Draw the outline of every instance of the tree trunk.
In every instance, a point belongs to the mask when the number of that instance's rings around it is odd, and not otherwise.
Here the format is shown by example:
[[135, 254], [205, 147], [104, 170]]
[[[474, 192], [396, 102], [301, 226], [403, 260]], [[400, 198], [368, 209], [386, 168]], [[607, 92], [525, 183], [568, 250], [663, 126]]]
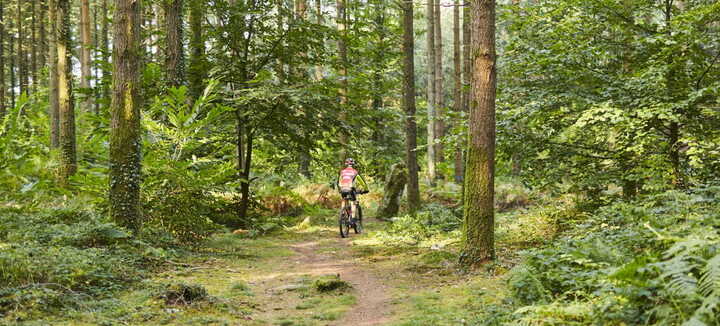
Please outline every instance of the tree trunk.
[[40, 46], [38, 62], [39, 68], [42, 69], [47, 66], [47, 56], [49, 52], [47, 35], [46, 28], [46, 23], [45, 19], [48, 8], [45, 0], [40, 0], [39, 25], [38, 27], [39, 31], [39, 42], [38, 40]]
[[241, 188], [241, 194], [242, 198], [239, 209], [239, 215], [244, 226], [247, 225], [247, 211], [249, 207], [250, 199], [250, 176], [252, 159], [253, 143], [253, 132], [248, 125], [245, 130], [246, 136], [246, 143], [244, 165], [242, 173]]
[[[444, 119], [446, 111], [444, 100], [444, 96], [443, 85], [444, 81], [443, 60], [442, 20], [442, 13], [440, 3], [441, 0], [435, 0], [434, 24], [435, 32], [435, 57], [434, 61], [436, 66], [435, 71], [435, 102], [435, 118], [434, 122], [435, 134], [435, 162], [439, 163], [444, 161], [443, 146], [441, 142], [445, 132], [445, 124]], [[436, 172], [436, 179], [443, 179], [442, 173], [440, 171]]]
[[471, 104], [468, 131], [467, 163], [464, 200], [464, 244], [460, 260], [461, 264], [467, 267], [474, 267], [494, 259], [494, 178], [496, 67], [495, 38], [495, 0], [471, 0], [472, 26], [473, 80], [471, 94]]
[[203, 37], [203, 25], [205, 6], [205, 0], [190, 0], [190, 27], [191, 31], [190, 42], [190, 56], [188, 72], [189, 93], [192, 101], [194, 101], [201, 96], [204, 89], [203, 83], [206, 76], [205, 43]]
[[[453, 109], [458, 117], [462, 111], [462, 73], [460, 39], [460, 4], [459, 0], [455, 0], [453, 10], [453, 48], [454, 78], [453, 101]], [[459, 141], [455, 148], [454, 167], [454, 179], [457, 184], [461, 184], [463, 179], [463, 155], [461, 143]], [[454, 124], [458, 125], [462, 119], [455, 119]]]
[[141, 149], [140, 118], [140, 82], [141, 24], [141, 0], [115, 0], [115, 6], [113, 18], [113, 64], [114, 70], [112, 88], [110, 144], [110, 187], [109, 191], [110, 207], [110, 215], [118, 224], [136, 231], [141, 227], [140, 194], [140, 162]]
[[376, 216], [379, 219], [388, 219], [397, 215], [400, 205], [400, 200], [404, 188], [407, 182], [407, 170], [405, 164], [399, 163], [392, 166], [386, 179], [386, 183], [384, 189], [382, 202], [378, 208]]
[[31, 45], [30, 55], [31, 55], [30, 69], [32, 77], [32, 90], [33, 94], [37, 89], [38, 83], [38, 67], [37, 62], [38, 44], [36, 24], [36, 20], [38, 15], [36, 15], [37, 6], [36, 4], [37, 0], [30, 0], [31, 6]]
[[[348, 102], [347, 95], [348, 90], [347, 51], [346, 39], [347, 35], [347, 29], [346, 25], [347, 19], [345, 4], [345, 0], [337, 0], [337, 27], [339, 35], [338, 43], [338, 47], [340, 62], [340, 72], [341, 84], [339, 92], [340, 100], [340, 119], [345, 127], [347, 124], [347, 106]], [[344, 129], [340, 131], [340, 143], [341, 149], [339, 153], [339, 166], [340, 168], [347, 157], [348, 135]]]
[[49, 43], [49, 87], [48, 92], [50, 128], [50, 144], [51, 148], [59, 148], [59, 128], [60, 130], [58, 91], [58, 75], [57, 70], [58, 68], [57, 32], [58, 24], [57, 22], [58, 0], [49, 0], [48, 10], [49, 24], [49, 31], [48, 35]]
[[[98, 21], [99, 11], [97, 3], [93, 8], [93, 36], [94, 34], [93, 43], [93, 56], [95, 59], [92, 64], [93, 78], [94, 83], [92, 95], [94, 99], [98, 99], [100, 95], [100, 89], [99, 85], [101, 84], [100, 75], [100, 65], [97, 60], [102, 56], [99, 52], [100, 46], [99, 19]], [[100, 112], [100, 101], [95, 100], [93, 106], [94, 114], [99, 116]]]
[[90, 13], [89, 0], [81, 0], [80, 17], [81, 50], [80, 53], [81, 74], [80, 87], [82, 91], [82, 110], [85, 112], [92, 112], [92, 96], [90, 92], [91, 68], [91, 52], [92, 44], [90, 28]]
[[[324, 24], [324, 20], [322, 10], [322, 5], [321, 0], [315, 0], [316, 10], [316, 22], [319, 26]], [[323, 79], [324, 71], [323, 66], [321, 65], [317, 65], [315, 70], [316, 80], [320, 81], [321, 80]], [[324, 44], [324, 39], [323, 42]]]
[[436, 109], [435, 105], [437, 102], [435, 98], [436, 92], [436, 88], [435, 84], [437, 80], [436, 78], [435, 49], [435, 39], [434, 0], [427, 0], [426, 8], [427, 30], [427, 113], [428, 117], [427, 130], [427, 150], [428, 178], [431, 185], [434, 185], [437, 176], [436, 169], [436, 156], [435, 151], [437, 147], [434, 145], [436, 137], [435, 133], [436, 129], [435, 127]]
[[402, 6], [403, 30], [403, 104], [405, 115], [405, 124], [406, 144], [405, 148], [406, 164], [408, 171], [407, 196], [408, 209], [412, 215], [419, 209], [420, 201], [418, 175], [418, 166], [416, 153], [417, 143], [417, 134], [415, 98], [414, 46], [414, 38], [413, 5], [412, 0], [404, 0]]
[[[374, 59], [373, 81], [372, 92], [372, 111], [377, 113], [383, 106], [383, 79], [385, 48], [385, 9], [383, 0], [374, 0], [376, 33], [378, 37]], [[386, 143], [385, 139], [384, 124], [380, 115], [373, 118], [374, 125], [372, 137], [373, 142], [379, 145]]]
[[[463, 4], [463, 21], [462, 25], [463, 33], [462, 31], [463, 45], [462, 55], [463, 61], [463, 76], [462, 99], [462, 109], [464, 113], [468, 114], [470, 110], [470, 89], [472, 78], [471, 67], [472, 69], [472, 62], [470, 58], [471, 36], [471, 30], [470, 26], [471, 22], [470, 15], [470, 7], [469, 0], [464, 0]], [[467, 153], [463, 150], [463, 177], [466, 173], [466, 169]], [[461, 201], [464, 201], [464, 193], [465, 187], [464, 176], [461, 185]]]
[[108, 15], [109, 13], [108, 0], [102, 0], [101, 5], [102, 19], [101, 26], [102, 42], [101, 40], [102, 62], [103, 60], [102, 69], [102, 82], [101, 99], [108, 100], [110, 96], [111, 71], [107, 68], [110, 64], [111, 51], [109, 38], [110, 30]]
[[[298, 155], [298, 173], [309, 179], [313, 176], [312, 175], [310, 170], [312, 162], [312, 156], [310, 150], [311, 150], [310, 146], [301, 146]], [[295, 0], [295, 13], [296, 19], [303, 21], [307, 19], [307, 0]], [[296, 77], [300, 80], [307, 80], [309, 77], [305, 66], [303, 64], [295, 67], [295, 71]], [[298, 131], [305, 139], [306, 131], [302, 130], [302, 129]], [[300, 56], [307, 58], [307, 53], [301, 53]], [[309, 119], [306, 112], [302, 112], [306, 119]]]
[[164, 16], [166, 31], [166, 50], [165, 57], [166, 81], [169, 87], [178, 87], [183, 84], [184, 77], [183, 34], [182, 36], [183, 26], [182, 16], [183, 10], [183, 0], [165, 0], [164, 9], [165, 16]]
[[16, 102], [15, 99], [15, 87], [16, 83], [15, 74], [15, 64], [13, 52], [15, 48], [14, 39], [13, 34], [9, 32], [11, 30], [9, 27], [10, 19], [8, 19], [8, 51], [9, 52], [7, 57], [8, 59], [10, 83], [9, 86], [10, 106], [14, 108]]
[[[315, 0], [315, 17], [317, 18], [316, 22], [318, 25], [322, 25], [325, 23], [325, 19], [323, 19], [322, 12], [322, 4], [321, 0]], [[315, 66], [315, 80], [319, 81], [323, 79], [324, 72], [323, 68], [322, 64]], [[324, 44], [324, 39], [323, 42]]]
[[18, 80], [20, 88], [20, 94], [28, 94], [28, 85], [29, 83], [27, 73], [27, 61], [26, 54], [24, 50], [23, 45], [25, 44], [23, 22], [23, 1], [18, 1], [17, 6], [17, 27], [18, 31], [17, 34], [17, 54]]
[[471, 39], [471, 30], [470, 25], [471, 25], [469, 0], [465, 0], [463, 8], [462, 36], [463, 40], [462, 54], [463, 64], [463, 75], [462, 110], [467, 113], [471, 110], [469, 108], [470, 100], [470, 86], [472, 78], [472, 62], [470, 57]]
[[[675, 188], [680, 189], [686, 188], [686, 182], [684, 174], [682, 170], [681, 157], [680, 151], [681, 145], [680, 141], [681, 137], [681, 124], [676, 121], [670, 120], [668, 128], [669, 134], [668, 141], [669, 145], [668, 150], [668, 156], [671, 166], [671, 183]], [[672, 58], [667, 56], [667, 63], [671, 68], [666, 73], [665, 77], [667, 88], [666, 90], [668, 98], [674, 98], [674, 86], [678, 81], [672, 63]], [[674, 4], [674, 0], [664, 0], [665, 10], [665, 29], [669, 38], [672, 33], [672, 15]], [[673, 109], [674, 113], [679, 115], [678, 109]]]
[[5, 4], [3, 0], [0, 0], [0, 23], [0, 32], [0, 119], [2, 119], [6, 113], [5, 100], [5, 91], [6, 87], [5, 80], [5, 60], [4, 62], [5, 54], [4, 50], [5, 32], [5, 23], [3, 15], [4, 13], [4, 6]]
[[67, 185], [69, 177], [73, 175], [77, 169], [76, 147], [75, 124], [74, 106], [72, 84], [71, 40], [70, 29], [70, 0], [58, 0], [57, 7], [57, 17], [55, 31], [56, 36], [57, 64], [57, 75], [59, 115], [59, 137], [60, 159], [59, 177], [61, 185]]

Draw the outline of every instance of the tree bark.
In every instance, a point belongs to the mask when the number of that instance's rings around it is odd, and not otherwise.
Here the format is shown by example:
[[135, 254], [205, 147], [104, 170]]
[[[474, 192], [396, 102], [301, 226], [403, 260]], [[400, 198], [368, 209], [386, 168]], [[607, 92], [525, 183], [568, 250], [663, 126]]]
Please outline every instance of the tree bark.
[[90, 92], [90, 81], [92, 77], [91, 72], [91, 52], [92, 44], [90, 26], [90, 13], [89, 0], [81, 0], [80, 21], [80, 27], [81, 41], [80, 54], [81, 74], [80, 87], [82, 91], [82, 110], [85, 112], [92, 112], [92, 96]]
[[201, 96], [204, 89], [204, 80], [206, 76], [205, 43], [203, 37], [203, 22], [205, 15], [205, 0], [190, 0], [190, 16], [189, 20], [191, 32], [190, 41], [190, 54], [188, 74], [189, 91], [192, 102]]
[[31, 88], [33, 93], [37, 90], [38, 80], [38, 67], [37, 62], [38, 44], [36, 24], [37, 15], [36, 14], [37, 6], [36, 4], [37, 0], [30, 0], [31, 6], [31, 45], [30, 56], [31, 60], [30, 64], [30, 68], [32, 79], [32, 84]]
[[[100, 95], [100, 89], [99, 85], [101, 84], [100, 75], [100, 65], [97, 60], [102, 56], [99, 52], [100, 46], [99, 19], [98, 21], [99, 11], [98, 6], [96, 3], [93, 8], [93, 21], [92, 25], [93, 27], [93, 50], [92, 54], [94, 58], [92, 66], [93, 78], [92, 78], [94, 82], [92, 95], [94, 99], [98, 99]], [[94, 114], [99, 116], [100, 112], [100, 101], [95, 100], [93, 106]]]
[[470, 56], [471, 41], [470, 16], [470, 6], [468, 0], [464, 0], [462, 23], [462, 39], [463, 44], [462, 48], [463, 68], [463, 86], [462, 110], [467, 113], [469, 112], [470, 86], [472, 78], [472, 62]]
[[407, 195], [408, 209], [412, 215], [419, 209], [420, 203], [418, 172], [418, 166], [416, 153], [417, 143], [417, 134], [415, 96], [414, 47], [413, 4], [412, 0], [404, 0], [402, 5], [403, 29], [403, 104], [405, 115], [405, 132], [406, 136], [405, 149], [405, 156], [408, 173]]
[[101, 5], [102, 18], [101, 27], [102, 40], [101, 41], [102, 60], [103, 62], [102, 67], [101, 98], [108, 100], [110, 96], [111, 72], [107, 67], [110, 65], [110, 61], [111, 53], [109, 36], [110, 32], [109, 20], [108, 16], [109, 12], [108, 4], [108, 0], [102, 0]]
[[464, 199], [464, 242], [460, 262], [467, 267], [474, 267], [494, 259], [494, 167], [495, 145], [495, 113], [496, 79], [495, 24], [495, 0], [471, 0], [472, 20], [472, 43], [473, 77], [471, 96], [471, 104], [468, 131], [467, 163]]
[[[435, 57], [434, 61], [436, 66], [435, 71], [435, 102], [435, 118], [434, 122], [435, 134], [435, 158], [436, 164], [444, 161], [443, 146], [441, 140], [445, 132], [445, 123], [443, 119], [446, 111], [444, 100], [444, 96], [443, 85], [444, 81], [443, 60], [442, 18], [442, 13], [440, 3], [441, 0], [435, 0], [434, 24], [435, 32]], [[443, 179], [442, 173], [440, 171], [436, 172], [436, 179]]]
[[20, 88], [20, 94], [28, 94], [28, 84], [29, 84], [27, 72], [27, 62], [26, 53], [23, 47], [25, 40], [23, 24], [23, 1], [18, 1], [17, 6], [17, 27], [18, 31], [17, 35], [17, 54], [18, 80]]
[[110, 215], [118, 224], [129, 228], [135, 231], [139, 230], [141, 225], [140, 196], [140, 162], [141, 148], [140, 119], [140, 54], [142, 50], [141, 46], [141, 0], [115, 0], [115, 7], [113, 17], [113, 64], [114, 70], [112, 88], [110, 144], [110, 187], [109, 191], [110, 207]]
[[60, 110], [58, 98], [58, 75], [57, 71], [58, 63], [57, 36], [58, 21], [57, 23], [58, 0], [48, 0], [48, 16], [49, 30], [48, 34], [49, 44], [49, 87], [48, 92], [50, 128], [50, 144], [51, 148], [59, 148], [59, 143], [60, 116], [59, 114]]
[[56, 32], [57, 66], [59, 121], [59, 137], [60, 159], [60, 166], [59, 170], [60, 184], [66, 186], [69, 178], [77, 171], [75, 121], [72, 82], [71, 44], [70, 25], [70, 0], [58, 0], [57, 9]]
[[164, 6], [166, 34], [166, 51], [165, 55], [166, 81], [169, 87], [178, 87], [182, 85], [184, 80], [184, 70], [183, 39], [182, 33], [183, 29], [182, 12], [183, 14], [183, 0], [165, 0]]
[[247, 211], [249, 207], [250, 199], [250, 176], [252, 159], [253, 143], [253, 132], [249, 126], [245, 128], [246, 138], [246, 148], [245, 153], [244, 166], [242, 172], [241, 190], [242, 200], [240, 203], [239, 211], [239, 215], [241, 218], [241, 223], [247, 224]]
[[45, 0], [40, 0], [39, 24], [38, 28], [39, 32], [39, 40], [38, 42], [40, 46], [38, 62], [40, 69], [42, 69], [47, 66], [47, 56], [49, 51], [48, 44], [45, 19], [48, 8]]
[[[461, 55], [460, 32], [460, 0], [455, 0], [453, 10], [453, 56], [454, 70], [453, 109], [458, 117], [462, 111], [462, 72]], [[454, 158], [454, 179], [457, 184], [461, 184], [463, 179], [463, 155], [461, 143], [459, 141], [456, 146]], [[458, 126], [461, 120], [461, 119], [457, 118], [454, 122]]]
[[[10, 106], [14, 108], [16, 103], [15, 98], [15, 87], [16, 83], [15, 72], [15, 64], [13, 52], [15, 48], [13, 33], [8, 33], [8, 54], [9, 76], [10, 80], [9, 87], [10, 102]], [[8, 22], [8, 31], [10, 31], [10, 18], [6, 21]]]
[[6, 87], [5, 80], [5, 52], [4, 50], [5, 32], [4, 9], [5, 4], [3, 0], [0, 0], [0, 23], [0, 42], [0, 119], [2, 119], [6, 113], [5, 92]]
[[[347, 17], [346, 13], [345, 0], [337, 0], [337, 27], [339, 35], [338, 45], [338, 49], [340, 61], [340, 71], [341, 85], [339, 90], [340, 102], [340, 119], [343, 125], [347, 125], [347, 106], [348, 102], [347, 95], [348, 90], [347, 49], [346, 39], [347, 35]], [[341, 149], [339, 153], [339, 167], [342, 167], [342, 165], [347, 156], [348, 136], [344, 129], [340, 131], [340, 143]]]
[[434, 0], [427, 0], [426, 6], [427, 32], [427, 113], [428, 117], [427, 130], [427, 150], [428, 178], [431, 185], [434, 185], [437, 176], [436, 169], [436, 156], [435, 151], [437, 147], [434, 145], [436, 137], [435, 132], [436, 104], [437, 102], [435, 98], [436, 92], [436, 88], [435, 84], [437, 80], [436, 78], [435, 49], [435, 39]]

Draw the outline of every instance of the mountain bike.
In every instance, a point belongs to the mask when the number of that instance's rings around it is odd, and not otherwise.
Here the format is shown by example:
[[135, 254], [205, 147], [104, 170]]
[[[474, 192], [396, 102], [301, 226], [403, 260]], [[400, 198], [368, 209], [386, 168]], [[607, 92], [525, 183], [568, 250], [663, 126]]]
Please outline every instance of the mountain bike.
[[[356, 211], [357, 217], [353, 218], [352, 213], [350, 196], [343, 196], [343, 204], [340, 210], [339, 215], [339, 224], [340, 236], [344, 238], [348, 237], [350, 233], [350, 228], [352, 227], [355, 233], [358, 234], [362, 233], [363, 229], [362, 208], [359, 201], [355, 198]], [[357, 195], [368, 193], [368, 191], [363, 191], [355, 193]]]

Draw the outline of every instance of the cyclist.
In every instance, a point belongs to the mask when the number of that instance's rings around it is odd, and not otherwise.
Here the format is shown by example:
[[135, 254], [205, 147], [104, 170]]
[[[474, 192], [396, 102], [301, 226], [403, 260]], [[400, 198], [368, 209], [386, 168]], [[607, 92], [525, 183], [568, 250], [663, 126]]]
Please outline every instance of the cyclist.
[[[339, 188], [340, 193], [343, 199], [347, 199], [351, 204], [351, 211], [353, 222], [356, 218], [356, 206], [357, 194], [363, 194], [368, 192], [368, 187], [363, 178], [359, 174], [357, 170], [352, 167], [356, 164], [353, 158], [347, 158], [345, 161], [346, 168], [340, 171], [340, 175], [337, 183]], [[362, 183], [364, 190], [358, 191], [356, 187], [358, 183]], [[345, 207], [345, 201], [343, 201], [343, 210]]]

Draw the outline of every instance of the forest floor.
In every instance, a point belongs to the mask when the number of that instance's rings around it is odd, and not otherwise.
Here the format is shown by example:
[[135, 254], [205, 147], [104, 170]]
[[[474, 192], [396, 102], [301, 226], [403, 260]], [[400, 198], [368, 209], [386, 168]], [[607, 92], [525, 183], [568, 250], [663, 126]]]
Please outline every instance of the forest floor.
[[[366, 222], [366, 232], [360, 235], [352, 234], [349, 239], [341, 239], [331, 222], [335, 217], [328, 212], [320, 226], [296, 227], [253, 239], [229, 233], [220, 234], [189, 254], [177, 259], [164, 271], [113, 298], [94, 302], [66, 315], [43, 320], [40, 324], [79, 325], [450, 325], [465, 324], [464, 316], [478, 305], [498, 302], [505, 292], [501, 268], [469, 274], [460, 272], [455, 265], [458, 240], [452, 240], [438, 248], [388, 243], [382, 234], [387, 224], [376, 220]], [[199, 285], [207, 290], [207, 296], [190, 302], [169, 302], [168, 298], [158, 294], [169, 286], [178, 284]], [[316, 284], [323, 280], [332, 280], [337, 278], [350, 284], [350, 288], [327, 291], [319, 291]]]

